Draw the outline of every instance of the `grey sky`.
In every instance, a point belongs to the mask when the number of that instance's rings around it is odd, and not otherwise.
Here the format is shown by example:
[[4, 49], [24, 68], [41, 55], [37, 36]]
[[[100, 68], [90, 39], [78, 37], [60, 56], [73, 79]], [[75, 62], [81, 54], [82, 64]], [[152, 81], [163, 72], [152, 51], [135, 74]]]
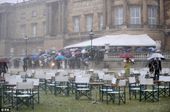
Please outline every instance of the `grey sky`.
[[[0, 3], [8, 2], [9, 3], [15, 3], [25, 1], [23, 0], [0, 0]], [[29, 0], [24, 0], [27, 1]]]

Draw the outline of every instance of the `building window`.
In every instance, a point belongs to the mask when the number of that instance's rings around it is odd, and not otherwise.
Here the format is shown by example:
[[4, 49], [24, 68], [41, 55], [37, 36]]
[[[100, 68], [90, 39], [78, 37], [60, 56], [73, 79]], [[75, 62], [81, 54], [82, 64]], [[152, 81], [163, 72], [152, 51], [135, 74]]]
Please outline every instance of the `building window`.
[[36, 11], [32, 11], [32, 17], [36, 17], [37, 15]]
[[150, 6], [149, 8], [148, 6], [148, 24], [152, 25], [156, 25], [157, 23], [157, 18], [158, 14], [157, 16], [158, 12], [158, 8], [154, 6]]
[[46, 35], [46, 22], [41, 23], [43, 24], [43, 30], [42, 28], [43, 32], [43, 35]]
[[99, 30], [102, 31], [103, 30], [104, 22], [104, 18], [102, 14], [99, 14]]
[[10, 55], [13, 56], [14, 54], [14, 48], [10, 48]]
[[86, 18], [86, 29], [87, 31], [91, 31], [93, 28], [93, 15], [87, 15]]
[[26, 25], [24, 24], [23, 23], [20, 27], [21, 35], [22, 33], [21, 37], [24, 37], [22, 36], [26, 35]]
[[115, 16], [114, 14], [115, 19], [114, 24], [117, 25], [122, 25], [123, 23], [123, 7], [116, 7], [115, 10], [115, 14], [114, 12]]
[[37, 35], [37, 23], [33, 23], [32, 26], [32, 37], [36, 37]]
[[21, 16], [21, 21], [23, 18], [24, 20], [26, 16], [25, 12], [22, 12], [20, 18]]
[[20, 54], [24, 56], [25, 54], [26, 56], [26, 53], [25, 48], [21, 50], [20, 53]]
[[45, 8], [43, 11], [43, 16], [46, 16], [47, 14], [47, 10]]
[[141, 7], [139, 6], [134, 6], [130, 7], [130, 24], [141, 24]]
[[73, 16], [73, 31], [76, 32], [80, 32], [80, 17], [79, 16], [75, 16], [74, 18]]

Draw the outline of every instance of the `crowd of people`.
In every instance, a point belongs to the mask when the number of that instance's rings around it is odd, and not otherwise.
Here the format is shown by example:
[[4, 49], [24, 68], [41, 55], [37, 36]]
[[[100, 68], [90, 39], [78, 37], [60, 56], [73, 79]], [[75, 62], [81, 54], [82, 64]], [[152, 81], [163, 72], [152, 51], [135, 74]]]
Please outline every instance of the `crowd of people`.
[[26, 71], [28, 67], [29, 68], [59, 68], [57, 69], [64, 68], [68, 68], [72, 69], [77, 68], [87, 67], [89, 66], [89, 62], [90, 60], [94, 60], [98, 62], [100, 62], [104, 57], [104, 52], [100, 50], [92, 48], [94, 49], [90, 50], [92, 49], [87, 49], [83, 48], [85, 49], [77, 49], [73, 50], [69, 49], [62, 50], [54, 53], [46, 52], [42, 52], [37, 55], [32, 55], [25, 57], [22, 59], [14, 59], [13, 64], [15, 68], [22, 66], [24, 71]]
[[[24, 71], [27, 71], [28, 68], [54, 68], [61, 69], [61, 68], [65, 69], [70, 68], [68, 69], [73, 69], [88, 68], [89, 66], [89, 62], [90, 60], [94, 60], [94, 62], [100, 62], [102, 61], [104, 57], [105, 51], [100, 49], [88, 49], [84, 48], [78, 49], [78, 48], [73, 50], [71, 49], [64, 49], [53, 53], [49, 52], [41, 52], [37, 55], [30, 55], [26, 57], [22, 58], [17, 58], [13, 60], [12, 64], [11, 64], [9, 60], [8, 65], [6, 61], [0, 61], [0, 74], [1, 76], [8, 71], [8, 67], [7, 65], [11, 66], [13, 64], [13, 65], [15, 68], [20, 67], [22, 66]], [[149, 73], [151, 77], [152, 74], [154, 76], [152, 76], [154, 80], [159, 80], [159, 76], [162, 69], [161, 62], [161, 58], [156, 57], [148, 60], [148, 64], [147, 65], [149, 69]], [[134, 60], [131, 59], [131, 57], [127, 57], [125, 58], [123, 54], [124, 62], [124, 66], [125, 76], [130, 76], [130, 69], [132, 64], [134, 64]], [[122, 56], [119, 57], [122, 58]], [[129, 56], [131, 55], [126, 55]]]

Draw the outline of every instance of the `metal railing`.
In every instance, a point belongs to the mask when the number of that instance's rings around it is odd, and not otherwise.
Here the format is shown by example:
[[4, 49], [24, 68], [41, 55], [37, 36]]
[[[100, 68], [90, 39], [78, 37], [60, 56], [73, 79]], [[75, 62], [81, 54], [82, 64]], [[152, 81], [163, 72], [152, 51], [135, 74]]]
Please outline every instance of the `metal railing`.
[[[120, 59], [120, 54], [122, 53], [107, 53], [109, 54], [105, 54], [104, 59], [106, 61], [119, 61], [123, 59], [121, 57]], [[133, 59], [137, 61], [147, 60], [147, 58], [152, 54], [150, 53], [133, 53]], [[168, 52], [163, 52], [165, 53], [161, 53], [165, 58], [166, 60], [170, 60], [170, 53]]]

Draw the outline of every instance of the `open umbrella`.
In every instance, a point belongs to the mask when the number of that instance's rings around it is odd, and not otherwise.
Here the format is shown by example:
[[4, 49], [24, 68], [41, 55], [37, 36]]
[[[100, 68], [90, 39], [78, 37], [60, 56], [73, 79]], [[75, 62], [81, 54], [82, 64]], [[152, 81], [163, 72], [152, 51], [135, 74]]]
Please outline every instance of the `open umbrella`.
[[153, 59], [158, 58], [162, 60], [166, 59], [165, 58], [161, 53], [154, 53], [149, 57], [146, 59], [149, 60]]
[[148, 50], [152, 52], [153, 52], [157, 49], [153, 47], [149, 47]]
[[9, 59], [7, 58], [0, 58], [0, 62], [9, 62]]
[[34, 60], [35, 61], [39, 59], [39, 56], [37, 55], [33, 55], [31, 56], [32, 60]]
[[65, 60], [65, 56], [61, 55], [59, 55], [55, 57], [55, 60]]
[[120, 54], [119, 57], [122, 58], [133, 58], [133, 55], [130, 53], [122, 53], [124, 54]]

